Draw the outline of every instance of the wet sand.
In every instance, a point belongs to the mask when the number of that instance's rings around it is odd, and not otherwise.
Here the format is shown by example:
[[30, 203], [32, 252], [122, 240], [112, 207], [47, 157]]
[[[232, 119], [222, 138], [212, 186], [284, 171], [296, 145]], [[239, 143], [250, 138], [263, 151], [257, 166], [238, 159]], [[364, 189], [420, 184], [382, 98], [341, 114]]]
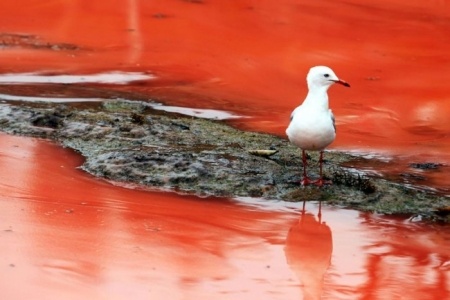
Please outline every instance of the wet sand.
[[[380, 166], [369, 170], [388, 176], [393, 173], [406, 183], [412, 178], [398, 175], [406, 172], [425, 176], [424, 187], [447, 189], [450, 183], [449, 101], [447, 83], [442, 76], [450, 71], [447, 45], [450, 37], [449, 8], [445, 1], [420, 2], [387, 1], [355, 2], [241, 1], [230, 3], [222, 1], [110, 1], [107, 8], [102, 3], [79, 1], [18, 1], [3, 0], [0, 15], [0, 31], [6, 34], [1, 37], [0, 73], [42, 72], [49, 74], [92, 74], [117, 70], [147, 72], [158, 77], [148, 82], [114, 86], [107, 89], [127, 90], [172, 105], [225, 110], [252, 117], [232, 122], [237, 127], [283, 135], [291, 109], [299, 104], [305, 93], [304, 75], [310, 66], [317, 64], [331, 65], [338, 75], [353, 84], [350, 90], [335, 87], [330, 90], [331, 104], [338, 121], [338, 137], [332, 149], [381, 156]], [[309, 293], [321, 293], [328, 299], [375, 299], [404, 297], [410, 299], [449, 298], [449, 243], [448, 228], [435, 227], [346, 210], [323, 207], [322, 219], [327, 225], [318, 222], [316, 204], [307, 204], [307, 215], [301, 215], [301, 205], [290, 209], [286, 203], [247, 203], [245, 199], [208, 201], [174, 194], [123, 189], [95, 179], [76, 169], [83, 160], [73, 153], [46, 142], [1, 135], [1, 153], [0, 237], [4, 246], [0, 251], [0, 295], [6, 299], [26, 299], [41, 293], [51, 299], [111, 299], [136, 298], [207, 299], [213, 294], [217, 300], [256, 297], [260, 299], [297, 299]], [[409, 165], [418, 161], [444, 164], [440, 171], [425, 172], [411, 169]], [[313, 249], [305, 250], [303, 231], [321, 237]], [[26, 95], [26, 90], [18, 88], [15, 95]], [[302, 261], [315, 262], [305, 266]]]

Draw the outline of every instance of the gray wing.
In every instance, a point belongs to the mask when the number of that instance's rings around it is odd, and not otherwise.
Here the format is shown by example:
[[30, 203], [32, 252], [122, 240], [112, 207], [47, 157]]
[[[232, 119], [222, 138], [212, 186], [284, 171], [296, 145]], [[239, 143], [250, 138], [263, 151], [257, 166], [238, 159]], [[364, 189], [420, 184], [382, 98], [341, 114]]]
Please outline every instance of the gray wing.
[[301, 106], [297, 107], [292, 111], [290, 118], [290, 121], [292, 121], [294, 117], [294, 115], [295, 115], [297, 111]]
[[334, 115], [330, 109], [330, 114], [332, 121], [335, 132], [336, 132], [335, 118]]

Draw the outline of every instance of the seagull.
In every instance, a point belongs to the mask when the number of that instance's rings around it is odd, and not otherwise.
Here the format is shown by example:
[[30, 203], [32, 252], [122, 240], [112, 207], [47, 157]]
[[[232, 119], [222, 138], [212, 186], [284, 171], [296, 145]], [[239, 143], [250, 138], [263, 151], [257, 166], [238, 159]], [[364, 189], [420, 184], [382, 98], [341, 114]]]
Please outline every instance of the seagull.
[[[319, 187], [328, 182], [324, 181], [322, 172], [323, 154], [325, 148], [333, 142], [336, 136], [336, 131], [334, 115], [329, 107], [327, 91], [333, 84], [338, 83], [350, 88], [348, 83], [338, 78], [331, 68], [324, 66], [315, 66], [310, 69], [306, 79], [309, 91], [303, 103], [292, 111], [289, 125], [286, 132], [290, 142], [302, 150], [303, 174], [302, 185], [306, 185], [313, 183]], [[308, 178], [306, 170], [307, 162], [306, 150], [311, 151], [320, 151], [320, 157], [319, 161], [320, 169], [320, 175], [318, 180], [313, 182]]]

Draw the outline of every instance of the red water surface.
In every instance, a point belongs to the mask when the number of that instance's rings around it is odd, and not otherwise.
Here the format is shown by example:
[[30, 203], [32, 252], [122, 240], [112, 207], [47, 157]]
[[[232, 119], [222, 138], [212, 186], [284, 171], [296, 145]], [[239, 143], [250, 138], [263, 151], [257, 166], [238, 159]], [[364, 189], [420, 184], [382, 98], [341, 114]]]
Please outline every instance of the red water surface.
[[[234, 125], [247, 129], [274, 133], [283, 136], [292, 109], [300, 103], [306, 93], [305, 76], [311, 65], [328, 64], [341, 77], [352, 84], [352, 89], [333, 87], [330, 91], [330, 103], [337, 118], [338, 136], [332, 148], [397, 157], [399, 164], [385, 164], [400, 173], [412, 162], [432, 162], [444, 164], [439, 170], [427, 176], [426, 185], [439, 188], [448, 194], [450, 154], [450, 100], [447, 76], [449, 72], [450, 10], [448, 1], [338, 1], [166, 0], [162, 1], [112, 0], [107, 2], [75, 0], [23, 1], [2, 0], [0, 15], [0, 33], [37, 36], [27, 40], [16, 35], [17, 44], [5, 43], [12, 37], [0, 36], [0, 73], [43, 72], [47, 74], [93, 74], [106, 71], [141, 71], [156, 75], [157, 79], [124, 86], [110, 86], [106, 88], [133, 91], [172, 105], [226, 110], [251, 117], [234, 121]], [[308, 205], [305, 213], [301, 215], [301, 205], [290, 207], [285, 203], [254, 203], [250, 200], [201, 199], [173, 194], [125, 189], [91, 178], [75, 167], [81, 164], [81, 157], [46, 142], [1, 135], [0, 156], [0, 240], [0, 299], [29, 299], [38, 295], [45, 299], [212, 299], [316, 299], [321, 293], [325, 299], [449, 299], [449, 228], [437, 228], [345, 210], [324, 208], [319, 223], [316, 205]], [[77, 49], [63, 48], [64, 44], [77, 45]]]
[[319, 299], [320, 295], [325, 299], [447, 299], [450, 295], [450, 232], [444, 228], [419, 225], [343, 209], [322, 208], [319, 219], [317, 204], [309, 204], [302, 213], [302, 203], [292, 204], [273, 201], [251, 200], [203, 199], [175, 194], [128, 189], [94, 179], [76, 167], [83, 161], [77, 154], [45, 141], [0, 134], [1, 149], [0, 154], [0, 244], [0, 299], [182, 299]]
[[337, 120], [338, 136], [331, 148], [364, 153], [372, 153], [398, 157], [397, 168], [412, 173], [408, 166], [412, 162], [432, 162], [447, 165], [439, 176], [429, 175], [428, 185], [448, 194], [450, 183], [450, 123], [447, 118], [450, 113], [449, 85], [445, 75], [450, 72], [450, 60], [447, 47], [450, 41], [450, 9], [448, 1], [363, 1], [313, 1], [283, 0], [277, 1], [167, 0], [163, 1], [111, 0], [108, 5], [98, 1], [68, 0], [39, 1], [33, 0], [17, 1], [3, 0], [0, 15], [0, 32], [37, 35], [41, 44], [76, 44], [79, 50], [65, 50], [37, 47], [5, 47], [0, 54], [0, 72], [40, 72], [80, 74], [119, 70], [149, 72], [158, 76], [156, 80], [117, 88], [142, 92], [150, 98], [181, 106], [221, 109], [252, 117], [233, 122], [242, 128], [273, 133], [284, 137], [290, 113], [303, 99], [306, 93], [305, 76], [310, 66], [322, 64], [331, 66], [338, 75], [352, 84], [351, 90], [334, 87], [330, 90], [331, 104]]

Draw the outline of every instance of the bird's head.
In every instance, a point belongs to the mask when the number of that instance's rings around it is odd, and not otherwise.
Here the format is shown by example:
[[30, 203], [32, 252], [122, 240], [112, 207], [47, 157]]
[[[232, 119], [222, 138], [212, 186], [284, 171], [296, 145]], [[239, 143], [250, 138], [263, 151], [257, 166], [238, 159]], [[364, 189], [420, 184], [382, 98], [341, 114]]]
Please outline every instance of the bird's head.
[[327, 89], [335, 83], [341, 84], [347, 87], [351, 87], [348, 83], [338, 78], [332, 69], [328, 67], [324, 66], [316, 66], [311, 68], [307, 76], [307, 83], [309, 88], [318, 87], [324, 87]]

